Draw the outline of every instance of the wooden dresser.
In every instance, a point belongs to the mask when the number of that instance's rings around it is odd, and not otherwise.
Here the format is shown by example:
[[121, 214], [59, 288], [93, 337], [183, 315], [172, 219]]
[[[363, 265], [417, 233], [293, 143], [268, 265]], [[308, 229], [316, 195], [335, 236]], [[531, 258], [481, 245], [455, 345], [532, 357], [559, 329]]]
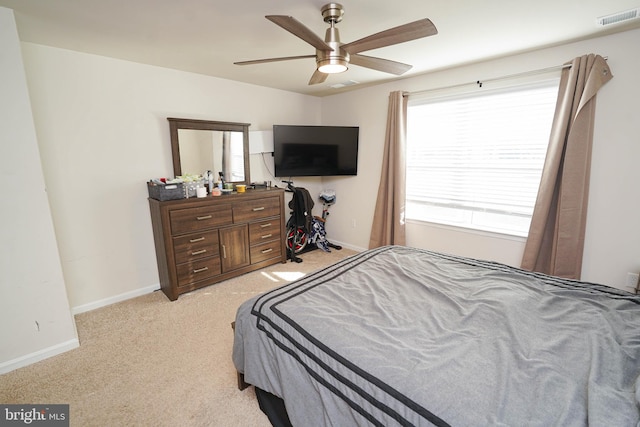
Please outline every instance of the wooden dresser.
[[164, 201], [149, 199], [160, 282], [163, 291], [172, 302], [181, 294], [280, 262], [286, 263], [285, 239], [284, 194], [284, 190], [272, 188], [254, 190], [215, 197], [198, 198]]

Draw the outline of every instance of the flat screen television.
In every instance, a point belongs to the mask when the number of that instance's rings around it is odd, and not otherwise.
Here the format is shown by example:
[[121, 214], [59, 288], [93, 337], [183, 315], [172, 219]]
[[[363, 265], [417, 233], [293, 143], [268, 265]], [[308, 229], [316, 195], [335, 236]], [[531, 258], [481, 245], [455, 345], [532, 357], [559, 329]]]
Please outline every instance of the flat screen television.
[[275, 172], [275, 177], [326, 176], [357, 175], [357, 167], [359, 127], [347, 126], [325, 126], [273, 125], [273, 133]]

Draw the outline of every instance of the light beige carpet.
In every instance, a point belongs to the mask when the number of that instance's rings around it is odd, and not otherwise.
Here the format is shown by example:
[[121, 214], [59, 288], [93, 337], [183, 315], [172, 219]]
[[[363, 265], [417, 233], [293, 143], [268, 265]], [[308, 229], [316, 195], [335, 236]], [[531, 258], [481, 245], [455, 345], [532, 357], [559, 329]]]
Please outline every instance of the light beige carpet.
[[334, 250], [330, 253], [317, 250], [302, 255], [303, 263], [279, 264], [183, 295], [172, 303], [160, 291], [75, 316], [80, 342], [79, 348], [0, 376], [0, 403], [70, 404], [70, 425], [75, 426], [270, 426], [268, 420], [259, 409], [252, 387], [243, 391], [237, 390], [235, 369], [231, 360], [233, 334], [230, 326], [239, 305], [250, 297], [284, 284], [301, 274], [314, 271], [355, 253], [349, 249]]

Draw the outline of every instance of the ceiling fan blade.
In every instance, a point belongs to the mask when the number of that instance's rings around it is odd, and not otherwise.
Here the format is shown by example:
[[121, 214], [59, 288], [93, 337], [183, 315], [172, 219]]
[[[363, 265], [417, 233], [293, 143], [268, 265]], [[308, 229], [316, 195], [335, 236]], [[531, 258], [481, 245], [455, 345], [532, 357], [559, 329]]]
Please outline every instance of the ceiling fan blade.
[[423, 19], [417, 21], [396, 27], [377, 33], [353, 42], [342, 45], [342, 48], [351, 54], [384, 47], [409, 41], [437, 34], [437, 30], [434, 24], [428, 19]]
[[352, 54], [350, 57], [350, 63], [356, 65], [380, 71], [396, 75], [401, 75], [411, 69], [412, 65], [401, 63], [380, 58], [356, 54]]
[[235, 65], [248, 65], [265, 63], [272, 62], [292, 60], [299, 59], [314, 58], [315, 60], [316, 55], [302, 55], [300, 56], [292, 56], [286, 57], [270, 58], [244, 61], [234, 62]]
[[321, 71], [316, 70], [313, 74], [308, 84], [309, 85], [313, 85], [322, 83], [327, 79], [328, 75], [328, 74], [320, 72]]
[[323, 39], [318, 36], [303, 24], [291, 16], [279, 15], [267, 15], [266, 18], [286, 30], [320, 50], [333, 50], [329, 45], [325, 43]]

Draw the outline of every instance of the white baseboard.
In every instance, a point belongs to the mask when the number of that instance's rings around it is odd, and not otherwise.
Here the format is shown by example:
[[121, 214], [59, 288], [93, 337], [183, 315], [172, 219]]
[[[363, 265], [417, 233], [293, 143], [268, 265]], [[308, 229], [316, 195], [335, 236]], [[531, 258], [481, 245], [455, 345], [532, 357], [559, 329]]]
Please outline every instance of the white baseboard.
[[79, 340], [76, 338], [65, 342], [19, 357], [15, 359], [0, 363], [0, 374], [4, 374], [17, 369], [46, 359], [79, 347]]
[[[80, 344], [78, 339], [74, 338], [65, 342], [22, 356], [15, 359], [4, 362], [0, 362], [0, 375], [57, 355], [73, 349], [78, 348]], [[157, 284], [142, 288], [79, 306], [73, 307], [71, 311], [73, 315], [79, 314], [116, 303], [122, 301], [153, 292], [160, 289], [160, 285]]]
[[353, 250], [359, 252], [363, 252], [368, 249], [352, 245], [330, 239], [329, 240], [330, 242], [337, 245], [341, 246], [344, 248]]
[[158, 284], [153, 285], [131, 291], [100, 300], [78, 306], [72, 307], [71, 311], [73, 315], [82, 313], [103, 307], [150, 293], [160, 289], [160, 285]]

